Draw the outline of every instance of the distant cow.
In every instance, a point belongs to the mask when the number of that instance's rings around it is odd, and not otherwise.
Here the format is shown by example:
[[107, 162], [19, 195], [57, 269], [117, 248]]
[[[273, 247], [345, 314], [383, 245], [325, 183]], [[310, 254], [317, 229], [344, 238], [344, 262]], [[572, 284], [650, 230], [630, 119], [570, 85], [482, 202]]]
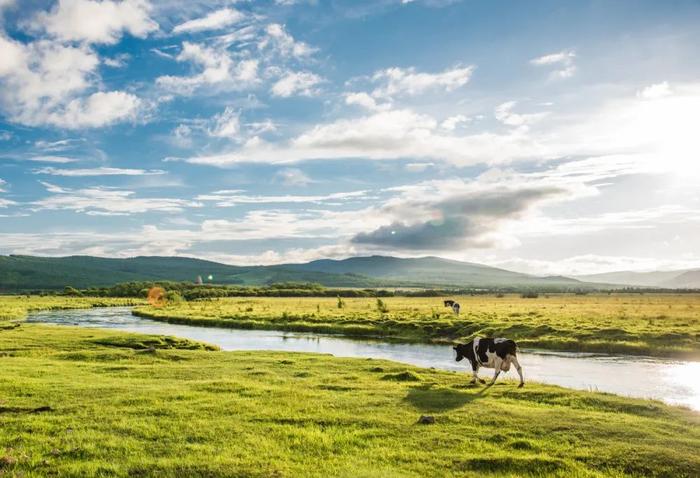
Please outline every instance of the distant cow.
[[495, 369], [495, 374], [489, 386], [494, 384], [501, 371], [508, 372], [512, 363], [515, 367], [520, 377], [520, 382], [519, 387], [524, 386], [524, 380], [522, 370], [516, 356], [517, 345], [513, 340], [502, 338], [477, 338], [465, 344], [460, 344], [454, 347], [456, 354], [456, 361], [460, 361], [464, 358], [468, 359], [471, 365], [473, 373], [473, 377], [471, 383], [476, 383], [477, 379], [482, 383], [486, 383], [478, 377], [478, 371], [480, 367], [491, 368]]
[[456, 302], [454, 302], [452, 306], [452, 308], [453, 312], [457, 315], [459, 315], [460, 311], [460, 304]]
[[444, 300], [444, 307], [453, 307], [453, 306], [455, 303], [455, 301], [453, 300]]

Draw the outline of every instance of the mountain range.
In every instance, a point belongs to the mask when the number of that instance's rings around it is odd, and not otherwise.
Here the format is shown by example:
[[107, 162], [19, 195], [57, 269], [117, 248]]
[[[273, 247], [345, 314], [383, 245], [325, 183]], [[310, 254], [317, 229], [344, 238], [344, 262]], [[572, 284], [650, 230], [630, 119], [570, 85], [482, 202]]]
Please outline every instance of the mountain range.
[[341, 260], [319, 260], [306, 263], [265, 266], [236, 266], [187, 257], [159, 257], [107, 258], [88, 256], [48, 257], [10, 255], [0, 257], [0, 291], [15, 291], [45, 289], [60, 289], [66, 286], [81, 288], [108, 286], [122, 282], [146, 280], [196, 281], [198, 276], [217, 284], [260, 285], [283, 282], [316, 282], [328, 287], [420, 287], [424, 286], [501, 288], [508, 287], [591, 288], [596, 286], [575, 279], [558, 276], [539, 277], [484, 265], [432, 257], [412, 258], [400, 258], [385, 256], [357, 257]]
[[584, 282], [593, 283], [616, 284], [629, 286], [688, 289], [693, 289], [700, 288], [700, 269], [684, 269], [682, 270], [641, 272], [627, 271], [621, 271], [598, 274], [572, 276], [575, 278]]
[[262, 285], [284, 282], [314, 282], [329, 287], [446, 287], [570, 289], [617, 288], [627, 286], [681, 288], [700, 288], [700, 270], [667, 271], [642, 273], [634, 272], [617, 272], [573, 277], [555, 276], [540, 277], [475, 263], [455, 261], [436, 257], [404, 258], [384, 256], [355, 257], [339, 260], [324, 259], [305, 263], [264, 266], [235, 266], [195, 258], [147, 256], [128, 258], [109, 258], [86, 256], [49, 257], [10, 255], [0, 257], [0, 292], [60, 289], [69, 286], [80, 288], [108, 286], [123, 282], [168, 280], [195, 282], [199, 276], [215, 284]]

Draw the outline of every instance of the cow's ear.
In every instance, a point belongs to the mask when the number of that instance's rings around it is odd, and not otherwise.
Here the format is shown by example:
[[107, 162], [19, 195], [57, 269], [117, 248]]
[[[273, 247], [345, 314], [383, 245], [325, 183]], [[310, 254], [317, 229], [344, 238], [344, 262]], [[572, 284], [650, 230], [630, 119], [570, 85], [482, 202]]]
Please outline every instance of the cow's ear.
[[458, 346], [453, 346], [453, 350], [454, 348], [455, 352], [458, 348]]

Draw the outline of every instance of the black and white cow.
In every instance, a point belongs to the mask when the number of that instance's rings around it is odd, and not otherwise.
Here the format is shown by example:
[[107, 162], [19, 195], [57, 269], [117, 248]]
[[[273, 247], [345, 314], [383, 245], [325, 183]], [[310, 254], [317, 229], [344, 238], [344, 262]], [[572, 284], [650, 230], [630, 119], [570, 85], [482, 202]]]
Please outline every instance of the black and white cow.
[[455, 303], [455, 301], [453, 300], [444, 300], [444, 307], [453, 307], [453, 306]]
[[516, 357], [517, 345], [513, 340], [502, 338], [482, 338], [478, 337], [473, 340], [465, 344], [460, 344], [454, 347], [456, 354], [456, 361], [460, 362], [463, 358], [467, 358], [472, 366], [473, 376], [471, 383], [476, 383], [477, 380], [484, 384], [484, 380], [478, 378], [478, 371], [480, 367], [491, 368], [495, 369], [495, 373], [490, 385], [493, 385], [501, 371], [508, 372], [512, 363], [515, 367], [520, 377], [520, 382], [519, 387], [524, 386], [524, 381], [522, 369]]

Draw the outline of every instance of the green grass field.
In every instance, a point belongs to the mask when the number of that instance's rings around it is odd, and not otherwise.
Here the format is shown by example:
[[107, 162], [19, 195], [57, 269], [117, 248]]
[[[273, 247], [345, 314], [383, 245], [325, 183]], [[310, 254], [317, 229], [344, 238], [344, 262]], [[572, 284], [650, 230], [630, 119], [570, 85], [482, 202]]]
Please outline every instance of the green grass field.
[[[305, 354], [208, 351], [197, 343], [91, 329], [25, 324], [0, 331], [0, 476], [164, 476], [212, 477], [443, 476], [635, 476], [694, 477], [700, 469], [700, 415], [659, 403], [533, 384], [519, 390], [513, 381], [503, 381], [489, 389], [467, 386], [466, 374], [420, 369], [389, 362]], [[434, 415], [436, 422], [428, 426], [416, 423], [421, 415]]]
[[371, 336], [409, 341], [440, 342], [458, 341], [476, 335], [509, 337], [517, 340], [520, 346], [561, 350], [621, 353], [700, 358], [700, 294], [606, 294], [568, 295], [541, 295], [533, 300], [514, 295], [499, 297], [492, 295], [456, 297], [462, 306], [461, 316], [456, 316], [442, 304], [442, 298], [384, 298], [385, 312], [379, 310], [376, 299], [343, 299], [343, 308], [338, 308], [338, 299], [320, 298], [234, 298], [181, 303], [161, 308], [141, 307], [136, 310], [139, 315], [172, 322], [216, 326], [338, 333], [354, 336]]

